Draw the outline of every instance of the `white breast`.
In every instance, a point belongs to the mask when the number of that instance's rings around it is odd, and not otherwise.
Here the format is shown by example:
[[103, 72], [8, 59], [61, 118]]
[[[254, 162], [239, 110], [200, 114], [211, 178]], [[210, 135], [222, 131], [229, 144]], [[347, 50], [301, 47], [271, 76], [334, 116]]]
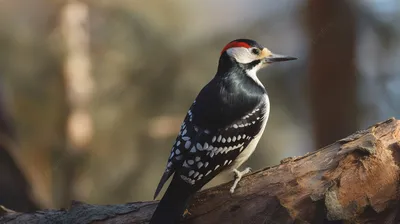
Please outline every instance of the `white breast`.
[[239, 155], [236, 159], [231, 167], [232, 169], [236, 169], [237, 168], [245, 162], [251, 155], [254, 151], [264, 131], [267, 122], [269, 117], [270, 109], [270, 105], [269, 98], [267, 94], [265, 94], [264, 97], [264, 106], [265, 104], [264, 111], [264, 116], [262, 119], [262, 123], [260, 131], [251, 141], [245, 149]]

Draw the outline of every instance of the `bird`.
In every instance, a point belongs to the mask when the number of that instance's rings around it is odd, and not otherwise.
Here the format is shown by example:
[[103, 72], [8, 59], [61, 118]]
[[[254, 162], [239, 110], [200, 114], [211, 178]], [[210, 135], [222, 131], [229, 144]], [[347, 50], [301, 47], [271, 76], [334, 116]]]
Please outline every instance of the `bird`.
[[222, 172], [230, 171], [234, 172], [235, 180], [229, 192], [233, 193], [242, 176], [252, 171], [249, 167], [241, 171], [237, 170], [250, 156], [254, 151], [265, 129], [270, 111], [270, 102], [266, 89], [257, 76], [257, 71], [275, 62], [294, 60], [298, 58], [275, 54], [252, 39], [237, 39], [228, 43], [221, 51], [217, 71], [215, 75], [201, 90], [190, 107], [182, 123], [177, 137], [172, 147], [165, 170], [155, 191], [154, 198], [156, 198], [168, 179], [173, 175], [172, 179], [164, 195], [160, 201], [151, 219], [149, 224], [174, 224], [180, 221], [195, 193], [216, 176]]

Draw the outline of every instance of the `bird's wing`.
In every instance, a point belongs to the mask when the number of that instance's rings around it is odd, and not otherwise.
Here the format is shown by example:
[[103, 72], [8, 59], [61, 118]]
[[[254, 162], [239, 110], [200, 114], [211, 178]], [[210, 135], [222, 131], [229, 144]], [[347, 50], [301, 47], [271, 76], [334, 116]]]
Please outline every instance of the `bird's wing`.
[[193, 122], [193, 116], [191, 110], [195, 104], [195, 101], [190, 108], [181, 126], [181, 128], [173, 146], [172, 147], [169, 158], [168, 159], [166, 168], [161, 178], [157, 187], [154, 195], [154, 199], [156, 198], [165, 183], [175, 171], [181, 167], [186, 156], [188, 154], [188, 150], [191, 144], [188, 136], [196, 135], [195, 125], [194, 127]]
[[218, 128], [208, 129], [199, 126], [194, 123], [194, 115], [192, 111], [197, 104], [194, 102], [187, 114], [175, 143], [172, 148], [166, 169], [162, 177], [155, 193], [155, 198], [164, 184], [174, 172], [182, 178], [187, 183], [193, 186], [194, 190], [199, 190], [205, 184], [224, 169], [232, 164], [235, 160], [246, 148], [260, 130], [263, 122], [265, 112], [262, 104], [245, 114], [238, 119], [234, 120], [227, 126]]
[[180, 176], [184, 181], [192, 185], [196, 191], [198, 190], [224, 169], [234, 164], [239, 155], [242, 154], [257, 135], [264, 124], [264, 107], [261, 105], [251, 112], [236, 120], [226, 127], [220, 128], [216, 130], [203, 130], [199, 129], [199, 134], [196, 139], [187, 139], [192, 140], [189, 148], [187, 149], [182, 166], [177, 170], [176, 174]]

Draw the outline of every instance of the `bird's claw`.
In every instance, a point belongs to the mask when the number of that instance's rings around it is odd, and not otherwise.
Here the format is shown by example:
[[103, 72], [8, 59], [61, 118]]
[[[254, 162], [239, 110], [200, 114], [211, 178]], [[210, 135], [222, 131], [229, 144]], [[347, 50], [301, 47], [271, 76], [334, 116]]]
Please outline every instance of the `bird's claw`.
[[243, 175], [250, 173], [253, 171], [251, 167], [246, 167], [244, 171], [241, 172], [245, 172]]
[[237, 185], [243, 176], [251, 172], [253, 170], [249, 167], [248, 167], [243, 170], [244, 171], [239, 171], [236, 169], [233, 170], [235, 178], [234, 182], [231, 188], [230, 187], [230, 192], [233, 194]]

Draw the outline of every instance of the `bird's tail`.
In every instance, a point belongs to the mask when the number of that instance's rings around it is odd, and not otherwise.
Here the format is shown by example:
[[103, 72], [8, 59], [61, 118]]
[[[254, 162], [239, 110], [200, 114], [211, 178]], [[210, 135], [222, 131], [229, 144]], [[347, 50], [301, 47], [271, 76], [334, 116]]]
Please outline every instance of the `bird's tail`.
[[186, 183], [180, 178], [175, 175], [163, 197], [159, 203], [151, 219], [149, 224], [175, 224], [179, 222], [193, 195], [193, 193], [189, 187], [187, 183]]

